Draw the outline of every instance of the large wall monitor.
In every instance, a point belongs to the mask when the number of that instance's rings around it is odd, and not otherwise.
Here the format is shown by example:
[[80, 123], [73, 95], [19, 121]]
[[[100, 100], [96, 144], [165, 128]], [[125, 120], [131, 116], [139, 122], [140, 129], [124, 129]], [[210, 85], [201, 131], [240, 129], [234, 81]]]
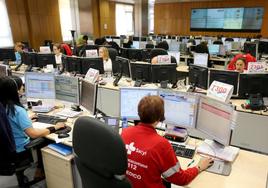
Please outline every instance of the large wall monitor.
[[263, 19], [264, 11], [264, 7], [254, 7], [250, 8], [239, 7], [235, 8], [221, 8], [199, 9], [192, 9], [191, 14], [191, 30], [203, 30], [236, 31], [249, 31], [258, 32], [261, 30]]

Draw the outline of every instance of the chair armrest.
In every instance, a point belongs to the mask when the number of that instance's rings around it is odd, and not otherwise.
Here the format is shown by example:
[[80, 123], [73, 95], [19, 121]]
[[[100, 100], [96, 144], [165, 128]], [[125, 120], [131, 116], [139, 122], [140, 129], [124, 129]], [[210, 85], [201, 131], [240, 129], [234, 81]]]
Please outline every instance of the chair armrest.
[[42, 138], [37, 138], [33, 140], [31, 140], [28, 144], [23, 147], [27, 150], [28, 150], [33, 148], [44, 143], [45, 142], [45, 138], [40, 137]]

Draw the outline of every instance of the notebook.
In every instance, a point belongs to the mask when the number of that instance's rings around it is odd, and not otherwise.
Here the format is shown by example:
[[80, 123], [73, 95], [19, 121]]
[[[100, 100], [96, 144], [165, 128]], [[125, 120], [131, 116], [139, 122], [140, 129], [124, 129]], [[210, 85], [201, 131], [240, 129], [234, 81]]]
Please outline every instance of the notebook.
[[213, 147], [213, 149], [212, 150], [213, 141], [211, 140], [207, 140], [207, 139], [197, 148], [197, 152], [203, 154], [218, 158], [219, 159], [221, 159], [225, 161], [233, 162], [238, 154], [240, 149], [236, 147], [231, 146], [221, 147]]

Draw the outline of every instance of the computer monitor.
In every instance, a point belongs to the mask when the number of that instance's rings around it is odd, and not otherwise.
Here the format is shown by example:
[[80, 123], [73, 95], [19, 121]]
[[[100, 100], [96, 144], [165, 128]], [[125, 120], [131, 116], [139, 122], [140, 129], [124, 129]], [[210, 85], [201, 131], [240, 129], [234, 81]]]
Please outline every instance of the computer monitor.
[[151, 82], [152, 80], [151, 76], [152, 76], [151, 68], [151, 64], [147, 63], [138, 63], [132, 62], [130, 63], [131, 69], [132, 80], [140, 80], [144, 82]]
[[193, 85], [194, 87], [198, 87], [203, 89], [207, 89], [208, 77], [208, 68], [195, 65], [190, 65], [189, 68], [189, 83]]
[[55, 76], [55, 91], [56, 99], [62, 100], [65, 101], [79, 105], [79, 89], [80, 91], [79, 84], [79, 80], [77, 77], [63, 76]]
[[36, 57], [37, 57], [37, 53], [33, 52], [25, 52], [21, 54], [22, 58], [22, 63], [29, 66], [37, 66], [37, 62]]
[[130, 62], [129, 59], [124, 58], [117, 56], [116, 57], [116, 62], [118, 66], [118, 70], [114, 70], [118, 72], [112, 72], [115, 74], [119, 74], [125, 77], [131, 78], [130, 66]]
[[234, 110], [231, 104], [224, 103], [214, 99], [212, 99], [206, 96], [200, 96], [200, 99], [198, 112], [196, 125], [196, 129], [204, 133], [211, 139], [222, 145], [226, 146], [229, 145], [230, 141], [231, 133], [232, 115]]
[[158, 95], [158, 89], [153, 89], [136, 87], [134, 88], [128, 87], [126, 88], [120, 88], [120, 115], [121, 119], [125, 118], [129, 120], [138, 120], [140, 119], [138, 115], [138, 104], [143, 97], [150, 95]]
[[237, 89], [239, 74], [239, 72], [233, 71], [224, 70], [210, 69], [209, 84], [210, 85], [211, 85], [213, 81], [217, 81], [232, 85], [234, 86], [233, 95], [236, 95], [237, 93]]
[[214, 44], [210, 44], [212, 45], [208, 45], [209, 53], [209, 54], [214, 55], [219, 55], [220, 51], [220, 45]]
[[50, 64], [52, 64], [55, 69], [57, 67], [56, 62], [55, 55], [50, 53], [51, 54], [46, 54], [38, 53], [36, 58], [37, 60], [37, 67], [43, 68], [44, 67]]
[[238, 93], [240, 98], [246, 98], [251, 94], [258, 94], [258, 93], [262, 94], [262, 97], [268, 97], [268, 89], [267, 85], [268, 81], [268, 74], [248, 74], [242, 73], [244, 74], [240, 74], [239, 85], [239, 91]]
[[266, 39], [265, 41], [264, 39], [259, 41], [258, 52], [262, 54], [268, 54], [268, 40]]
[[184, 54], [187, 53], [187, 44], [185, 43], [180, 43], [179, 51]]
[[91, 83], [85, 80], [82, 80], [81, 85], [81, 93], [80, 102], [81, 106], [82, 106], [93, 115], [96, 113], [97, 94], [98, 89], [98, 85], [96, 84]]
[[232, 48], [232, 50], [236, 50], [237, 51], [241, 50], [241, 42], [231, 42]]
[[198, 65], [200, 66], [207, 67], [208, 65], [208, 54], [206, 53], [194, 53], [194, 65]]
[[160, 97], [162, 97], [164, 101], [165, 116], [165, 120], [164, 122], [169, 125], [184, 128], [191, 128], [191, 129], [195, 128], [196, 124], [197, 113], [199, 98], [199, 96], [195, 94], [191, 93], [174, 91], [175, 90], [160, 90], [159, 93]]
[[90, 68], [92, 68], [98, 70], [100, 74], [104, 74], [104, 70], [103, 59], [99, 57], [97, 58], [87, 58], [83, 57], [82, 59], [81, 57], [81, 70], [80, 74], [84, 74], [85, 75]]
[[70, 72], [80, 73], [81, 71], [81, 58], [79, 57], [67, 56], [63, 56], [62, 58], [64, 67], [65, 69], [65, 71]]
[[132, 46], [132, 48], [137, 49], [141, 48], [138, 46], [140, 46], [140, 42], [138, 41], [133, 41]]
[[8, 67], [9, 69], [8, 65], [0, 64], [0, 78], [7, 76], [8, 76]]
[[14, 48], [0, 48], [0, 61], [7, 60], [7, 59], [9, 60], [14, 61], [16, 60]]
[[244, 48], [243, 50], [245, 54], [248, 53], [252, 55], [253, 56], [258, 59], [258, 44], [254, 42], [245, 42], [244, 44]]
[[176, 84], [175, 83], [177, 82], [177, 78], [176, 76], [177, 72], [176, 70], [177, 64], [173, 63], [169, 64], [152, 64], [152, 82], [155, 83], [161, 83], [163, 81], [168, 81], [168, 83]]
[[55, 99], [55, 79], [54, 74], [44, 73], [38, 73], [30, 72], [26, 72], [25, 75], [25, 89], [27, 98], [50, 99]]
[[225, 45], [219, 45], [219, 54], [217, 55], [224, 56], [226, 55], [226, 50], [227, 52]]
[[128, 49], [128, 58], [129, 60], [138, 61], [142, 61], [142, 51], [144, 50], [140, 49]]

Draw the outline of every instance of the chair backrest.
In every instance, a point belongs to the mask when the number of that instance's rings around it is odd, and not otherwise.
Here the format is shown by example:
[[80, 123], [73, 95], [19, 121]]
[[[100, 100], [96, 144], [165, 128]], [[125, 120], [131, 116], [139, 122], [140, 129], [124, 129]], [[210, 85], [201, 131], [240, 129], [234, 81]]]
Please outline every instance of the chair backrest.
[[168, 55], [168, 52], [166, 50], [159, 48], [155, 48], [151, 50], [150, 55], [150, 59], [154, 58], [155, 56], [162, 55]]
[[12, 130], [7, 117], [6, 112], [1, 103], [0, 105], [0, 149], [1, 153], [0, 158], [0, 175], [10, 175], [14, 174], [15, 170], [15, 164], [16, 150], [14, 138], [12, 132]]
[[147, 43], [145, 47], [147, 49], [153, 49], [154, 48], [154, 44], [151, 44]]
[[111, 60], [114, 61], [116, 60], [116, 56], [118, 56], [118, 51], [116, 49], [112, 48], [108, 48], [109, 55]]
[[102, 122], [96, 119], [89, 117], [81, 117], [76, 120], [74, 127], [73, 134], [73, 147], [75, 155], [75, 161], [79, 171], [82, 181], [84, 187], [98, 187], [121, 188], [126, 188], [131, 187], [130, 183], [124, 178], [125, 173], [127, 169], [127, 155], [126, 151], [125, 146], [119, 134], [115, 132], [109, 127]]

